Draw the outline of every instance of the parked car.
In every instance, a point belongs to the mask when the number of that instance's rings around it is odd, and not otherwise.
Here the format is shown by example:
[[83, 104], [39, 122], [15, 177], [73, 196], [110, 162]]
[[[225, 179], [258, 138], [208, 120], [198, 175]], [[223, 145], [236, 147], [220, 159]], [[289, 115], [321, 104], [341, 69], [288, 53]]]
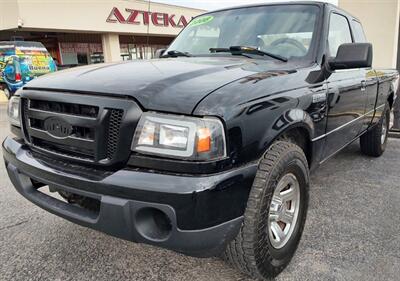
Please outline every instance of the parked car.
[[51, 72], [55, 72], [57, 68], [52, 58], [41, 42], [15, 41], [2, 41], [0, 44], [0, 90], [3, 90], [8, 98], [12, 96], [14, 92], [32, 80], [37, 77]]
[[[228, 261], [243, 272], [259, 279], [273, 277], [280, 273], [290, 261], [298, 245], [306, 221], [310, 179], [309, 172], [354, 141], [360, 139], [361, 152], [377, 158], [384, 153], [387, 143], [390, 110], [395, 99], [399, 75], [395, 70], [376, 70], [372, 68], [372, 45], [367, 43], [360, 21], [342, 10], [330, 4], [308, 2], [292, 3], [253, 5], [210, 12], [194, 18], [159, 59], [99, 65], [77, 68], [36, 79], [19, 91], [10, 101], [9, 114], [13, 134], [3, 142], [3, 152], [9, 176], [17, 191], [29, 200], [48, 211], [71, 221], [127, 240], [155, 245], [193, 256], [208, 257], [223, 253]], [[45, 186], [64, 197], [64, 202], [41, 191]]]

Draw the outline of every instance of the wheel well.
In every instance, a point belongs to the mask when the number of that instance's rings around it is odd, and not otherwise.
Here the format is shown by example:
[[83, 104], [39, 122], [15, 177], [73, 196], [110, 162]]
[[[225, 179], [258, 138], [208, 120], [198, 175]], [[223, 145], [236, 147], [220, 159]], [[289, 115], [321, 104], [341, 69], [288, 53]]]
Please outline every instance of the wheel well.
[[306, 156], [309, 166], [311, 166], [312, 156], [312, 148], [311, 141], [308, 130], [306, 129], [301, 127], [297, 127], [288, 130], [281, 134], [278, 140], [281, 140], [288, 141], [297, 145], [301, 148]]
[[395, 93], [391, 92], [388, 98], [388, 102], [390, 106], [390, 110], [391, 109], [393, 108], [394, 98], [394, 94]]

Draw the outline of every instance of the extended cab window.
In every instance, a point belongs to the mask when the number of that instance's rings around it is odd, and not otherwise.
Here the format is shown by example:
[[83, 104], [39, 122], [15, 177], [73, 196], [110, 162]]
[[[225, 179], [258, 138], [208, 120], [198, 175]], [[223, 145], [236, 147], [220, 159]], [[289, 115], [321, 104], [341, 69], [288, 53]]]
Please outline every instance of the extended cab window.
[[315, 34], [316, 24], [320, 10], [318, 6], [310, 5], [275, 5], [271, 6], [265, 6], [234, 9], [205, 14], [192, 20], [171, 45], [167, 51], [172, 50], [188, 53], [192, 55], [212, 55], [209, 48], [228, 48], [234, 46], [242, 46], [251, 47], [263, 51], [282, 56], [286, 58], [303, 58], [308, 55], [313, 43], [313, 39]]
[[367, 42], [366, 38], [362, 25], [358, 21], [354, 20], [353, 21], [353, 33], [355, 42], [359, 43], [363, 43]]
[[340, 45], [347, 43], [352, 43], [352, 38], [349, 24], [347, 18], [341, 15], [334, 13], [332, 13], [330, 18], [329, 31], [328, 43], [330, 56], [336, 57], [337, 52]]

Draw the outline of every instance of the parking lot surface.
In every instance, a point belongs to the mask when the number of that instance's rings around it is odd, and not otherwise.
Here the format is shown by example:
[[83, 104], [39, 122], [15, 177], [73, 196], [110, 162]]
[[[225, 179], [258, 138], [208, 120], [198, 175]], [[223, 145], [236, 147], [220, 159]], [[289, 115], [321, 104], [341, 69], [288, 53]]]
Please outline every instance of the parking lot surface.
[[[276, 280], [286, 280], [399, 280], [400, 272], [400, 216], [398, 212], [400, 204], [400, 140], [390, 139], [387, 150], [383, 157], [377, 159], [361, 156], [357, 142], [353, 144], [314, 172], [310, 192], [310, 203], [307, 222], [299, 248], [289, 267]], [[120, 240], [74, 224], [50, 214], [27, 201], [16, 192], [9, 181], [2, 160], [0, 166], [0, 280], [154, 280], [163, 281], [188, 280], [192, 281], [231, 280], [250, 280], [232, 268], [219, 258], [199, 259], [188, 257], [165, 250]], [[3, 140], [8, 133], [4, 105], [0, 105], [0, 139]]]

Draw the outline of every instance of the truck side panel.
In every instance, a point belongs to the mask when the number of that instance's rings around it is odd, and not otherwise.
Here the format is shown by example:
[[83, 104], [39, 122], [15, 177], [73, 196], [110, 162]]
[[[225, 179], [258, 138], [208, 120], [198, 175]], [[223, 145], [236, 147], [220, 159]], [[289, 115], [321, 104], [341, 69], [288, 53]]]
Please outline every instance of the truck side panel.
[[376, 106], [375, 104], [376, 111], [372, 120], [371, 126], [375, 125], [380, 119], [384, 110], [386, 102], [388, 101], [391, 95], [395, 95], [395, 85], [394, 85], [398, 75], [396, 70], [387, 69], [385, 70], [376, 70], [377, 77], [378, 81], [378, 87], [376, 101]]

